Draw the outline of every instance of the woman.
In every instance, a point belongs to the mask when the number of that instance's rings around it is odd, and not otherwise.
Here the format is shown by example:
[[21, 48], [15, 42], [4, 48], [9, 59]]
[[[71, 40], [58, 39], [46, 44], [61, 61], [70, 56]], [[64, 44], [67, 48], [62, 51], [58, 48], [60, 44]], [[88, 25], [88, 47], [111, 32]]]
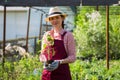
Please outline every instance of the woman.
[[44, 34], [42, 41], [42, 48], [40, 56], [40, 61], [43, 62], [44, 62], [44, 67], [42, 75], [42, 80], [72, 80], [70, 72], [69, 65], [67, 64], [74, 62], [76, 59], [75, 44], [74, 39], [72, 33], [65, 30], [64, 29], [64, 19], [65, 19], [67, 15], [62, 13], [58, 7], [52, 7], [54, 8], [50, 8], [48, 18], [47, 16], [46, 21], [50, 22], [53, 28], [49, 31]]

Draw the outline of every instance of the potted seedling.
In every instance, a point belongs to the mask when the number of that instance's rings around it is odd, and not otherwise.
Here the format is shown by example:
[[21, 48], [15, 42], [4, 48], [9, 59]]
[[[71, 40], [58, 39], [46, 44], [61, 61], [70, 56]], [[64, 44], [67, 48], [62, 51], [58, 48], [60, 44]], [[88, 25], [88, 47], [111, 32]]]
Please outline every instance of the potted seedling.
[[51, 59], [53, 55], [54, 57], [55, 53], [53, 46], [54, 44], [54, 38], [49, 34], [47, 34], [45, 40], [44, 38], [45, 42], [44, 44], [43, 42], [43, 49], [42, 50], [44, 55], [46, 56], [47, 60], [45, 66], [47, 66], [53, 62], [53, 60]]

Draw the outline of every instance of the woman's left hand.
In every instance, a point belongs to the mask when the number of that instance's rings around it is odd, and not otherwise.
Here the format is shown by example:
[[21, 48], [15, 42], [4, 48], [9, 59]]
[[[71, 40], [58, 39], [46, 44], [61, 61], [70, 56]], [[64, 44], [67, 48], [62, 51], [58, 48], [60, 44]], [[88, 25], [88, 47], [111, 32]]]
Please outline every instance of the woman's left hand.
[[53, 71], [57, 69], [59, 67], [60, 63], [59, 61], [53, 61], [52, 63], [47, 65], [48, 66], [44, 65], [44, 69], [48, 70], [49, 71]]

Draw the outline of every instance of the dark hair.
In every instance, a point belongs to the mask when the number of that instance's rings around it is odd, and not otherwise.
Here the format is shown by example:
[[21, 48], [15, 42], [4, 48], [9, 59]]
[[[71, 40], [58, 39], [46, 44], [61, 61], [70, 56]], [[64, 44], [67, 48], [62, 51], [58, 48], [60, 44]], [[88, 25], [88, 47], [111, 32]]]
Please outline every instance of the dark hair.
[[64, 21], [62, 21], [62, 27], [64, 30]]
[[[62, 27], [64, 30], [64, 21], [62, 21]], [[63, 17], [65, 16], [61, 15], [62, 18], [65, 18]]]

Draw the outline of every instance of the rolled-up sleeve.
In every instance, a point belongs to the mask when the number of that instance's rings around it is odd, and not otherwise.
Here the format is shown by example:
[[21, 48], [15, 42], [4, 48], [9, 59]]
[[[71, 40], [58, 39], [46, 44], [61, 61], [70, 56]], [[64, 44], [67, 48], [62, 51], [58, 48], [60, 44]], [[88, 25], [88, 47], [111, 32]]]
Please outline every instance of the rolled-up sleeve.
[[76, 53], [75, 42], [73, 34], [71, 32], [67, 32], [65, 36], [64, 37], [64, 46], [65, 46], [68, 57], [64, 59], [63, 58], [63, 63], [71, 63], [75, 61], [76, 59]]

